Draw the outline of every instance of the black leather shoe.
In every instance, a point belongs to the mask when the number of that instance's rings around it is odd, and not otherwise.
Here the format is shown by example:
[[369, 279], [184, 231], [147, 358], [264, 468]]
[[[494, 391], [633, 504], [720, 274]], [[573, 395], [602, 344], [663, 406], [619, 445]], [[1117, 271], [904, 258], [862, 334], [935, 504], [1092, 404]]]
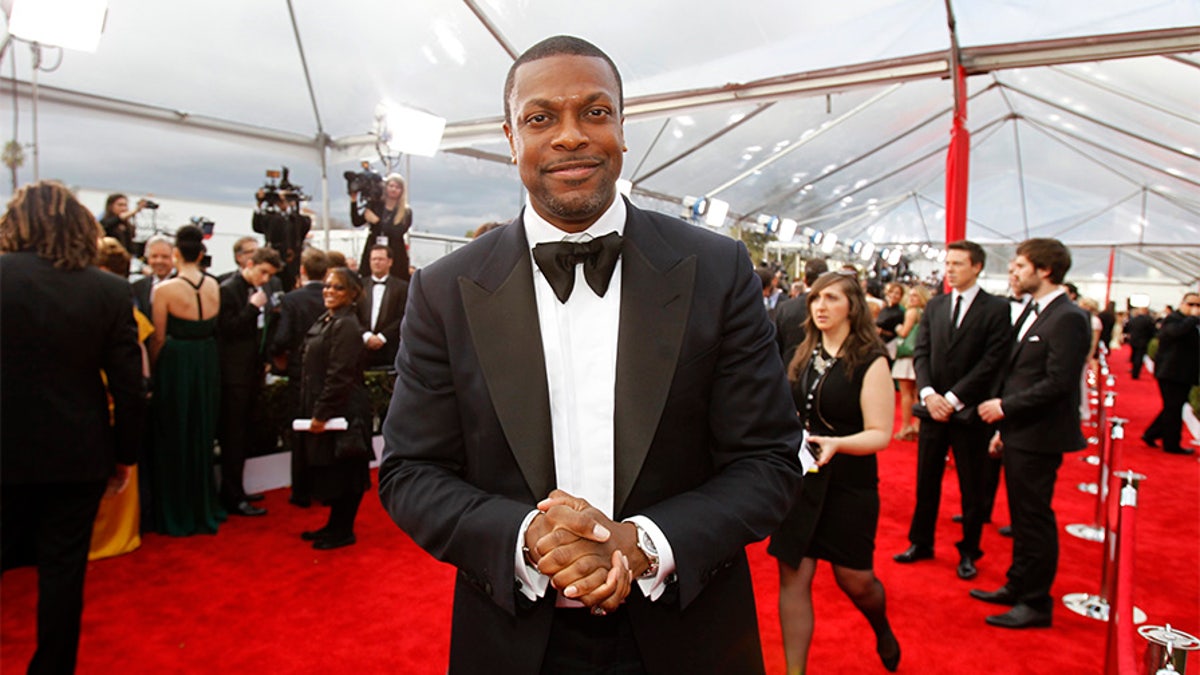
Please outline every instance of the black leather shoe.
[[1023, 604], [1018, 604], [1006, 613], [986, 617], [986, 623], [993, 626], [1015, 629], [1037, 627], [1050, 627], [1052, 623], [1052, 612], [1041, 612]]
[[891, 672], [897, 671], [901, 656], [901, 651], [900, 646], [893, 633], [889, 630], [886, 636], [881, 640], [877, 640], [877, 652], [885, 669]]
[[929, 548], [913, 544], [903, 552], [893, 556], [893, 559], [897, 562], [906, 564], [933, 558], [933, 550]]
[[307, 531], [302, 532], [300, 536], [303, 541], [317, 541], [328, 536], [328, 530], [325, 528], [321, 528], [317, 530]]
[[1191, 448], [1164, 448], [1164, 452], [1169, 454], [1186, 455], [1190, 455], [1194, 454], [1195, 450]]
[[247, 501], [241, 501], [235, 506], [227, 511], [234, 515], [249, 516], [262, 516], [268, 514], [266, 509], [254, 506]]
[[972, 589], [968, 592], [972, 598], [995, 604], [1011, 606], [1015, 606], [1017, 602], [1016, 596], [1008, 586], [1003, 586], [995, 591], [990, 592], [977, 589]]
[[1011, 526], [1003, 526], [998, 529], [998, 533], [1002, 536], [1010, 538], [1013, 536]]
[[261, 493], [256, 493], [254, 494], [247, 494], [244, 499], [245, 501], [253, 503], [261, 501], [265, 499], [265, 495]]
[[960, 579], [967, 580], [972, 579], [977, 576], [978, 571], [971, 556], [962, 555], [956, 570], [957, 575]]
[[319, 550], [329, 550], [356, 544], [356, 536], [352, 533], [344, 536], [326, 537], [318, 539], [313, 543], [313, 548]]
[[290, 504], [303, 508], [309, 508], [311, 505], [311, 499], [302, 498], [293, 496], [288, 499]]
[[1157, 439], [1148, 436], [1144, 434], [1141, 437], [1142, 442], [1146, 445], [1150, 447], [1158, 447]]

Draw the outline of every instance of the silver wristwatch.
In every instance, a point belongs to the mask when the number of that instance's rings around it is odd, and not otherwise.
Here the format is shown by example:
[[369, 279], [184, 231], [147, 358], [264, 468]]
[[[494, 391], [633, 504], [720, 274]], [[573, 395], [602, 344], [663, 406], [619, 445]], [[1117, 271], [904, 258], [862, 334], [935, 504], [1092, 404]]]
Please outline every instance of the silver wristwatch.
[[643, 527], [634, 522], [637, 534], [636, 545], [648, 559], [648, 567], [637, 579], [652, 579], [656, 577], [660, 568], [660, 560], [657, 549], [652, 539]]

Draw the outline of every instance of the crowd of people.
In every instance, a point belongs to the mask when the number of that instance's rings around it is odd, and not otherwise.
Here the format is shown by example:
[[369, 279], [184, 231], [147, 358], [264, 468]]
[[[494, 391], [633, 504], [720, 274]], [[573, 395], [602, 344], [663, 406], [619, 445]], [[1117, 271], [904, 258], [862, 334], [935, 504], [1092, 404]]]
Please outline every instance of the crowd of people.
[[[266, 516], [243, 476], [266, 371], [287, 375], [293, 505], [328, 504], [326, 523], [299, 535], [320, 551], [354, 545], [356, 515], [369, 482], [372, 422], [363, 369], [395, 367], [395, 392], [382, 425], [385, 446], [378, 491], [389, 516], [430, 555], [457, 567], [449, 672], [762, 672], [762, 654], [745, 545], [768, 537], [780, 574], [780, 619], [789, 674], [804, 672], [814, 628], [812, 583], [820, 560], [829, 561], [837, 584], [869, 622], [882, 666], [895, 672], [902, 658], [874, 561], [880, 505], [877, 454], [896, 441], [917, 441], [916, 505], [900, 565], [932, 558], [945, 461], [952, 454], [962, 497], [958, 578], [974, 579], [1001, 472], [1005, 473], [1014, 550], [1005, 586], [969, 595], [1010, 609], [986, 619], [1002, 629], [1050, 626], [1058, 547], [1052, 496], [1064, 453], [1082, 449], [1080, 378], [1117, 323], [1072, 302], [1064, 282], [1072, 257], [1061, 241], [1039, 238], [1022, 241], [1009, 265], [1010, 296], [991, 295], [978, 284], [986, 253], [971, 241], [948, 242], [943, 286], [890, 284], [878, 291], [857, 272], [813, 258], [789, 294], [778, 271], [755, 270], [743, 243], [634, 206], [615, 191], [624, 152], [621, 75], [604, 51], [578, 38], [558, 36], [536, 44], [514, 61], [504, 88], [505, 132], [528, 195], [522, 214], [410, 277], [403, 236], [412, 221], [403, 178], [388, 175], [383, 197], [356, 215], [373, 230], [356, 273], [334, 252], [303, 249], [292, 289], [277, 283], [285, 264], [276, 250], [245, 237], [233, 245], [238, 268], [218, 279], [204, 271], [205, 233], [191, 225], [146, 243], [147, 274], [128, 284], [129, 200], [111, 199], [105, 229], [60, 183], [42, 182], [18, 190], [0, 224], [0, 285], [3, 307], [3, 563], [39, 563], [39, 644], [33, 661], [48, 672], [72, 672], [78, 640], [84, 570], [97, 531], [114, 538], [131, 534], [93, 528], [98, 512], [143, 514], [142, 528], [171, 535], [215, 533], [228, 516]], [[1200, 294], [1189, 293], [1159, 326], [1155, 369], [1165, 408], [1142, 439], [1179, 453], [1181, 397], [1196, 383]], [[1147, 329], [1139, 310], [1124, 329], [1136, 354]]]

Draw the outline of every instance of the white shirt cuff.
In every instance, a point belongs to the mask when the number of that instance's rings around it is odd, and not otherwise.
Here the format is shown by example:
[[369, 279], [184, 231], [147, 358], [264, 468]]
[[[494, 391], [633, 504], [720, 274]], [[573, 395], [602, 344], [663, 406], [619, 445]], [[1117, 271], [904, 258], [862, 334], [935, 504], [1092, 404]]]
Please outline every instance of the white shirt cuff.
[[639, 579], [637, 582], [643, 594], [652, 601], [657, 600], [665, 591], [668, 580], [674, 576], [676, 565], [670, 543], [659, 527], [647, 517], [638, 515], [630, 517], [624, 521], [633, 523], [641, 527], [647, 534], [653, 542], [659, 557], [659, 570], [655, 577], [648, 579]]
[[374, 334], [380, 339], [381, 343], [382, 342], [386, 344], [387, 341], [385, 336], [381, 333]]
[[960, 411], [964, 409], [964, 405], [951, 390], [945, 394], [945, 398], [949, 401], [956, 411]]
[[365, 331], [362, 335], [362, 339], [364, 343], [365, 344], [373, 334], [369, 331]]
[[926, 398], [937, 393], [932, 387], [927, 386], [921, 389], [919, 393], [919, 397], [922, 404], [924, 404]]
[[536, 568], [528, 565], [524, 553], [524, 545], [526, 532], [533, 518], [541, 512], [534, 509], [524, 519], [519, 529], [515, 552], [515, 577], [519, 584], [519, 590], [529, 600], [534, 601], [544, 596], [549, 585], [550, 577], [540, 573]]

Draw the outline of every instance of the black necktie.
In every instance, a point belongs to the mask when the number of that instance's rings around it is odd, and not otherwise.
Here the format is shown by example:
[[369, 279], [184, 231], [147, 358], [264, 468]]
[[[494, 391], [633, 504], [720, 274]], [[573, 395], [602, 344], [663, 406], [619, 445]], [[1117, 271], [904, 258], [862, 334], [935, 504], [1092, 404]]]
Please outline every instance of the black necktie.
[[959, 318], [961, 314], [961, 308], [963, 296], [959, 294], [955, 301], [952, 316], [952, 329], [956, 330], [959, 324]]
[[584, 266], [584, 275], [588, 284], [598, 296], [603, 297], [607, 291], [615, 265], [619, 257], [622, 240], [621, 235], [613, 232], [586, 242], [557, 242], [537, 244], [533, 250], [534, 260], [549, 282], [560, 302], [565, 303], [571, 295], [575, 279], [575, 266], [581, 262]]

